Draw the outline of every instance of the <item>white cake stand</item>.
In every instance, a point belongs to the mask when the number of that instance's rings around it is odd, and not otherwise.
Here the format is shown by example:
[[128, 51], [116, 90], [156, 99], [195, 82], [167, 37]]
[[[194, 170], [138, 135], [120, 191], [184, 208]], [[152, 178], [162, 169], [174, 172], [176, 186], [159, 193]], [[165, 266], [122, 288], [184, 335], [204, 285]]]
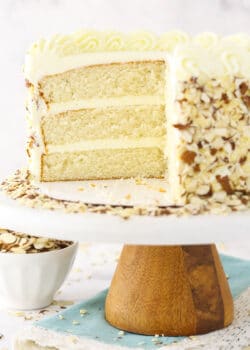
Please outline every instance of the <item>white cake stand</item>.
[[[199, 334], [222, 328], [230, 324], [233, 319], [233, 302], [228, 283], [215, 247], [211, 242], [249, 238], [250, 218], [249, 212], [238, 212], [227, 215], [205, 215], [177, 217], [173, 216], [152, 217], [148, 216], [132, 216], [127, 220], [110, 214], [82, 213], [65, 213], [57, 210], [33, 209], [21, 205], [0, 192], [0, 220], [1, 226], [21, 232], [64, 239], [83, 241], [122, 242], [130, 245], [125, 245], [106, 300], [106, 319], [117, 328], [132, 332], [144, 334], [186, 335]], [[167, 203], [168, 199], [152, 193], [148, 189], [155, 186], [148, 187], [136, 193], [137, 187], [124, 182], [112, 182], [112, 191], [105, 193], [99, 189], [108, 187], [100, 181], [93, 191], [88, 182], [59, 184], [50, 184], [40, 188], [44, 192], [59, 199], [92, 201], [113, 204], [124, 204], [124, 189], [132, 194], [136, 201], [147, 200], [149, 205], [152, 200], [157, 200], [160, 204]], [[80, 193], [74, 186], [82, 187], [87, 190]], [[115, 193], [116, 199], [112, 198], [111, 194]]]
[[[231, 241], [237, 239], [245, 239], [249, 238], [250, 220], [249, 212], [236, 212], [229, 215], [215, 215], [209, 214], [177, 217], [173, 216], [138, 216], [134, 215], [127, 220], [115, 215], [90, 213], [67, 213], [57, 210], [34, 209], [21, 205], [17, 201], [10, 198], [0, 191], [0, 226], [36, 235], [49, 236], [60, 239], [82, 241], [139, 244], [163, 244], [167, 245], [180, 244], [203, 244], [221, 241]], [[155, 206], [155, 201], [161, 205], [170, 205], [167, 194], [154, 190], [166, 186], [163, 180], [147, 180], [146, 186], [137, 186], [129, 180], [114, 181], [95, 181], [95, 187], [91, 187], [92, 182], [84, 181], [79, 182], [51, 183], [39, 184], [42, 193], [54, 198], [73, 201], [80, 201], [86, 203], [99, 203], [121, 205], [140, 205]], [[126, 199], [126, 193], [132, 194], [130, 200]]]

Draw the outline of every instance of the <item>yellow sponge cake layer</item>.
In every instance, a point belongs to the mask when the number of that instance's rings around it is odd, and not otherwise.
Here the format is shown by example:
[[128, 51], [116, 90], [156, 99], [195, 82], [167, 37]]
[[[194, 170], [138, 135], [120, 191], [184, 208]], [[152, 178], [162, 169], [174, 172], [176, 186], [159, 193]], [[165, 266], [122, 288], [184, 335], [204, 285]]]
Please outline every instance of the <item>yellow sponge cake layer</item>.
[[114, 64], [87, 66], [62, 73], [44, 77], [39, 83], [39, 87], [40, 93], [48, 104], [53, 103], [58, 103], [70, 101], [103, 98], [129, 96], [160, 96], [164, 97], [165, 87], [164, 83], [165, 75], [165, 61], [146, 61], [144, 62], [112, 63]]
[[42, 169], [41, 180], [44, 181], [70, 180], [91, 179], [104, 179], [119, 178], [142, 177], [154, 177], [159, 178], [164, 176], [166, 167], [166, 163], [163, 152], [158, 148], [129, 148], [125, 149], [102, 149], [78, 152], [53, 153], [42, 156]]
[[49, 115], [42, 118], [41, 123], [42, 132], [44, 137], [45, 144], [52, 144], [52, 145], [68, 143], [75, 143], [83, 140], [87, 140], [111, 138], [118, 138], [123, 137], [128, 138], [151, 137], [160, 137], [164, 136], [166, 131], [165, 120], [165, 108], [161, 105], [134, 106], [99, 108], [76, 110], [68, 111], [54, 115]]

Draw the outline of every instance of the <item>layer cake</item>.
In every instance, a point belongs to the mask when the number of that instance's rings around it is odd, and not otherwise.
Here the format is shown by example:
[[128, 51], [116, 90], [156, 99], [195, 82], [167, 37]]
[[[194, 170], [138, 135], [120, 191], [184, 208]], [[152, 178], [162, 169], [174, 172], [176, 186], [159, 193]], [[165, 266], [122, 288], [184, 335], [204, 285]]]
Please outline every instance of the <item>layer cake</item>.
[[243, 34], [221, 38], [212, 33], [204, 33], [192, 38], [182, 32], [171, 32], [158, 36], [143, 32], [128, 34], [84, 31], [65, 36], [59, 35], [49, 40], [41, 40], [33, 45], [27, 54], [25, 66], [26, 84], [28, 88], [27, 105], [27, 117], [29, 124], [30, 136], [28, 147], [30, 176], [39, 181], [54, 181], [146, 177], [161, 178], [168, 177], [173, 203], [182, 204], [206, 197], [213, 197], [222, 204], [226, 197], [238, 191], [248, 193], [250, 188], [250, 37]]

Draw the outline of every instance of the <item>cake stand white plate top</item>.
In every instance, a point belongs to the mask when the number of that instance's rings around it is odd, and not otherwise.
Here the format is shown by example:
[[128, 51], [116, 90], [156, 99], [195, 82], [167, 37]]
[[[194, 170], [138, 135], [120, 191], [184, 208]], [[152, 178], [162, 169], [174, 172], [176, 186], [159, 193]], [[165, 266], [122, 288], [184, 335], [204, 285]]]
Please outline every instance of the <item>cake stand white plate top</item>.
[[[168, 245], [179, 244], [208, 244], [213, 242], [243, 239], [249, 238], [250, 226], [250, 212], [237, 212], [225, 215], [206, 214], [202, 215], [177, 217], [173, 216], [132, 216], [127, 220], [111, 214], [100, 214], [87, 212], [83, 213], [66, 213], [60, 210], [34, 209], [26, 207], [11, 199], [0, 191], [0, 226], [22, 232], [42, 236], [88, 242], [105, 242], [139, 244], [164, 244]], [[162, 180], [147, 180], [139, 186], [132, 180], [114, 180], [112, 181], [84, 181], [59, 183], [61, 182], [39, 184], [40, 191], [53, 198], [94, 203], [121, 205], [146, 205], [150, 206], [170, 204], [166, 182]]]

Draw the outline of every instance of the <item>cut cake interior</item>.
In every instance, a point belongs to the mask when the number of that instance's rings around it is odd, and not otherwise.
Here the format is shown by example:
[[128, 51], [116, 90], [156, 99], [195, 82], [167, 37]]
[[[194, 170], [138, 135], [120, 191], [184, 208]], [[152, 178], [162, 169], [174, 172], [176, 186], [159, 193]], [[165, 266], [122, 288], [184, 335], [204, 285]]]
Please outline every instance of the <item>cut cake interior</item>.
[[[33, 142], [29, 152], [38, 176], [41, 181], [121, 178], [140, 177], [153, 177], [160, 178], [165, 176], [166, 168], [166, 158], [164, 152], [166, 136], [165, 97], [165, 85], [166, 63], [162, 60], [134, 61], [89, 65], [42, 77], [35, 87], [31, 82], [28, 109], [31, 113], [31, 125], [36, 117], [39, 121], [40, 142], [44, 145], [42, 154], [38, 154], [39, 150]], [[124, 60], [124, 54], [122, 54], [120, 60]]]

